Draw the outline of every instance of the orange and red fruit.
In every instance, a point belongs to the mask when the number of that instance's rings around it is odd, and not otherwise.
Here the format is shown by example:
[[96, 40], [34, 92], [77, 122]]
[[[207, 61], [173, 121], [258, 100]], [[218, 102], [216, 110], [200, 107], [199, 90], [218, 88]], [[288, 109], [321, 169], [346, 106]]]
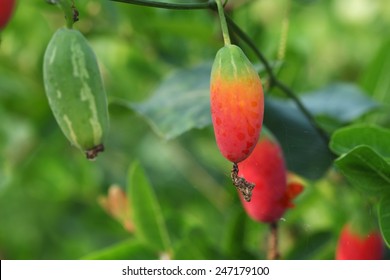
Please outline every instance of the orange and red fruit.
[[217, 144], [223, 156], [230, 161], [234, 163], [240, 162], [249, 156], [256, 145], [262, 126], [264, 107], [264, 101], [262, 85], [259, 76], [248, 59], [240, 48], [234, 45], [226, 45], [218, 51], [212, 69], [210, 85], [211, 97], [211, 111], [213, 126]]

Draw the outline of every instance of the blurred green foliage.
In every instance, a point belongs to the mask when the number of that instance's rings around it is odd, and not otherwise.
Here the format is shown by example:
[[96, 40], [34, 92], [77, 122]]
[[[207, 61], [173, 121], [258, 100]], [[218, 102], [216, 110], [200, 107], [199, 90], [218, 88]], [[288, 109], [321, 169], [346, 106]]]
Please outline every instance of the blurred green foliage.
[[[139, 259], [172, 257], [182, 259], [237, 259], [266, 258], [268, 225], [255, 223], [246, 216], [229, 178], [231, 165], [218, 153], [212, 129], [205, 120], [202, 126], [191, 125], [181, 130], [168, 140], [162, 138], [148, 125], [152, 122], [134, 104], [145, 104], [154, 98], [171, 74], [209, 63], [223, 43], [216, 14], [208, 10], [178, 11], [149, 8], [98, 0], [76, 1], [81, 20], [75, 25], [88, 39], [99, 61], [110, 103], [110, 133], [105, 152], [94, 162], [87, 161], [82, 153], [70, 146], [55, 122], [44, 93], [42, 77], [43, 54], [52, 34], [65, 24], [61, 10], [43, 1], [20, 1], [10, 24], [1, 32], [0, 61], [0, 259], [77, 259], [81, 258], [106, 259]], [[356, 97], [344, 97], [345, 106], [362, 109], [361, 97], [376, 100], [364, 102], [368, 107], [347, 120], [335, 118], [339, 111], [322, 110], [311, 96], [305, 98], [316, 105], [318, 122], [331, 133], [340, 126], [360, 122], [369, 122], [390, 128], [388, 115], [389, 51], [390, 7], [387, 0], [333, 0], [329, 1], [277, 0], [230, 0], [227, 9], [235, 21], [254, 41], [270, 61], [281, 61], [281, 66], [276, 69], [279, 78], [298, 93], [308, 92], [319, 95], [336, 82], [352, 83], [364, 90]], [[320, 177], [306, 182], [306, 188], [296, 201], [296, 205], [280, 222], [280, 250], [283, 258], [302, 259], [333, 259], [339, 230], [361, 207], [369, 218], [376, 221], [376, 215], [363, 193], [352, 187], [327, 162], [318, 172], [314, 162], [309, 162]], [[112, 184], [118, 184], [125, 190], [139, 184], [144, 186], [146, 194], [135, 193], [142, 199], [146, 197], [150, 205], [158, 205], [161, 216], [157, 221], [149, 220], [153, 227], [163, 226], [170, 240], [167, 252], [156, 251], [147, 241], [150, 235], [140, 237], [139, 228], [146, 227], [141, 215], [150, 220], [152, 211], [134, 213], [138, 218], [134, 232], [129, 232], [108, 214], [98, 202]], [[289, 102], [280, 91], [274, 90], [266, 95], [275, 99], [267, 118], [275, 118], [273, 132], [284, 142], [294, 143], [290, 148], [304, 151], [307, 147], [307, 130], [290, 122], [291, 111], [287, 110]], [[249, 58], [256, 63], [256, 58], [248, 46], [242, 45]], [[289, 160], [289, 169], [293, 169], [303, 163]], [[381, 226], [389, 232], [389, 222], [381, 220]], [[137, 161], [131, 168], [139, 173], [128, 175], [129, 166]], [[388, 214], [389, 208], [382, 203], [380, 210]], [[284, 145], [284, 152], [289, 156], [289, 145]], [[380, 201], [388, 201], [387, 195]], [[268, 79], [264, 72], [263, 81]]]

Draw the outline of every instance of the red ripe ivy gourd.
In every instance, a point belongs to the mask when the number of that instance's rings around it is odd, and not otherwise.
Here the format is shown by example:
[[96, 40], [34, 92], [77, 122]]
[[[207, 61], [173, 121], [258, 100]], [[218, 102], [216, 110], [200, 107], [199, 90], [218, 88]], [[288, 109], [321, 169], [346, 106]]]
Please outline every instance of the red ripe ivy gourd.
[[15, 0], [0, 0], [0, 30], [4, 28], [6, 26], [10, 19], [12, 15], [15, 5]]
[[217, 144], [223, 156], [230, 161], [234, 163], [240, 162], [249, 156], [256, 144], [261, 130], [263, 118], [264, 104], [262, 84], [258, 75], [254, 68], [241, 49], [234, 45], [227, 45], [220, 49], [217, 54], [212, 68], [211, 77], [211, 111], [213, 126]]
[[292, 201], [303, 189], [302, 184], [295, 182], [287, 183], [287, 172], [282, 151], [279, 145], [270, 134], [263, 129], [261, 137], [254, 150], [248, 158], [238, 164], [239, 170], [239, 175], [254, 183], [256, 187], [254, 188], [250, 203], [242, 199], [243, 205], [248, 215], [253, 219], [259, 222], [272, 223], [276, 222], [284, 213], [287, 209], [293, 207]]
[[380, 234], [377, 230], [373, 230], [367, 234], [364, 235], [360, 234], [352, 228], [350, 224], [346, 224], [342, 229], [337, 246], [336, 253], [336, 260], [376, 260], [383, 259], [383, 244], [382, 239]]
[[264, 101], [262, 85], [259, 76], [250, 62], [241, 49], [237, 46], [231, 44], [225, 16], [221, 0], [216, 0], [225, 46], [218, 51], [215, 58], [212, 69], [210, 83], [210, 92], [211, 114], [217, 145], [223, 156], [233, 163], [231, 174], [232, 181], [234, 185], [243, 195], [246, 201], [251, 201], [252, 191], [255, 185], [244, 178], [238, 176], [238, 168], [237, 164], [249, 156], [256, 145], [262, 125], [264, 109]]

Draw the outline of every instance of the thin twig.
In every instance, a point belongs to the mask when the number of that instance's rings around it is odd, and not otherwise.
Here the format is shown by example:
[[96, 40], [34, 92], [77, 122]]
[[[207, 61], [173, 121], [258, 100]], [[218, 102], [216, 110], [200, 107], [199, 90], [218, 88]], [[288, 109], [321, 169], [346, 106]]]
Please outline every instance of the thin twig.
[[280, 258], [280, 254], [278, 250], [278, 226], [277, 222], [274, 222], [270, 224], [270, 232], [268, 238], [268, 247], [267, 258], [270, 260], [276, 260]]
[[182, 10], [209, 9], [214, 3], [214, 1], [209, 1], [202, 3], [170, 3], [154, 1], [144, 0], [110, 0], [110, 1], [136, 5], [143, 6], [159, 8], [167, 9]]

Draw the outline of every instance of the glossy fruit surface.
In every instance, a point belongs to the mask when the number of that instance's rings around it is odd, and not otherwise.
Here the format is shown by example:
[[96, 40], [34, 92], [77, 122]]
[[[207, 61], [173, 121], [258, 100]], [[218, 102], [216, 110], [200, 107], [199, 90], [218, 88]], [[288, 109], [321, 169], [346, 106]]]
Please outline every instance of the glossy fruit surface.
[[60, 28], [53, 36], [45, 52], [43, 69], [45, 90], [51, 108], [56, 120], [64, 134], [72, 144], [81, 150], [86, 152], [88, 158], [93, 159], [103, 148], [102, 143], [108, 130], [108, 113], [106, 95], [95, 55], [93, 51], [84, 37], [79, 31], [72, 29]]
[[0, 30], [4, 28], [6, 26], [10, 19], [13, 13], [13, 11], [15, 7], [15, 0], [0, 0]]
[[351, 226], [348, 224], [343, 227], [340, 235], [336, 251], [336, 260], [378, 260], [383, 258], [383, 244], [381, 236], [378, 231], [372, 231], [365, 235], [361, 235], [354, 231]]
[[213, 126], [217, 144], [223, 156], [232, 162], [237, 163], [247, 158], [254, 148], [257, 142], [259, 134], [261, 130], [263, 118], [264, 104], [262, 84], [258, 75], [250, 62], [240, 48], [234, 45], [229, 45], [220, 49], [217, 54], [213, 64], [210, 83], [211, 99], [211, 111]]
[[245, 178], [246, 180], [255, 184], [255, 188], [253, 189], [252, 198], [250, 202], [241, 199], [244, 207], [249, 216], [256, 221], [270, 223], [278, 221], [287, 209], [293, 207], [292, 200], [301, 192], [303, 188], [301, 184], [294, 182], [287, 184], [287, 173], [282, 151], [278, 143], [271, 137], [264, 135], [262, 130], [262, 135], [252, 154], [246, 159], [238, 164], [239, 170], [239, 175]]

